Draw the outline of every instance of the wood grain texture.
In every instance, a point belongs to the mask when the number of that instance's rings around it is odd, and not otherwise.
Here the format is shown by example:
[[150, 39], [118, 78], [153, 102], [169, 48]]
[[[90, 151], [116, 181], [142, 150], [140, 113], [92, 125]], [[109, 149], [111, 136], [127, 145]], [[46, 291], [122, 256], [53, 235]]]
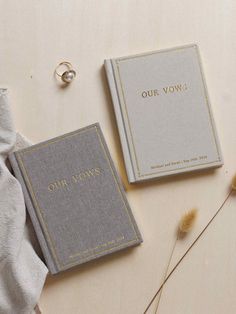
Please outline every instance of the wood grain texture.
[[[40, 300], [40, 308], [44, 314], [141, 314], [162, 280], [165, 268], [174, 239], [176, 224], [183, 212], [192, 207], [199, 208], [199, 217], [193, 232], [177, 246], [172, 264], [175, 264], [217, 209], [226, 195], [231, 176], [236, 172], [236, 138], [235, 134], [236, 106], [235, 84], [236, 80], [236, 23], [235, 19], [236, 5], [233, 0], [186, 0], [180, 1], [94, 0], [54, 0], [48, 1], [13, 0], [0, 2], [0, 84], [9, 87], [15, 123], [18, 130], [36, 143], [99, 121], [116, 165], [126, 187], [130, 204], [144, 239], [141, 247], [101, 259], [55, 277], [48, 278]], [[186, 44], [199, 43], [209, 92], [225, 161], [224, 167], [215, 171], [189, 175], [182, 175], [149, 183], [131, 186], [127, 183], [119, 140], [103, 65], [103, 59]], [[236, 216], [236, 197], [232, 197], [209, 230], [176, 271], [164, 289], [159, 309], [159, 314], [219, 314], [223, 312], [230, 314], [236, 313], [236, 266], [235, 226]], [[78, 73], [76, 80], [66, 89], [60, 88], [54, 78], [53, 72], [57, 64], [64, 60], [71, 61]]]

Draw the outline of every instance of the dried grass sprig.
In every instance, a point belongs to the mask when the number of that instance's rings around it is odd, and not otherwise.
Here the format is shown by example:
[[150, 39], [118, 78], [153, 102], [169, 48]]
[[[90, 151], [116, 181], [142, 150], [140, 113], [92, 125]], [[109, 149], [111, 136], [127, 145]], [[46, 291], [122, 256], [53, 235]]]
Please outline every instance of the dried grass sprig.
[[[178, 227], [178, 228], [175, 241], [173, 246], [171, 252], [167, 265], [163, 281], [164, 282], [168, 273], [171, 262], [176, 246], [178, 240], [182, 239], [185, 235], [191, 231], [195, 223], [197, 216], [197, 210], [198, 209], [194, 208], [188, 211], [189, 212], [184, 213], [180, 220]], [[160, 289], [160, 294], [156, 307], [155, 313], [157, 313], [157, 312], [160, 302], [164, 286], [163, 285], [161, 291]]]
[[236, 176], [235, 174], [232, 180], [231, 186], [233, 191], [236, 191]]
[[184, 214], [181, 219], [179, 225], [179, 232], [182, 233], [188, 233], [193, 227], [195, 223], [197, 216], [197, 210], [198, 209], [194, 208]]
[[160, 300], [164, 285], [189, 252], [207, 229], [222, 209], [229, 198], [232, 194], [234, 192], [236, 192], [236, 174], [235, 174], [232, 179], [231, 184], [231, 188], [228, 194], [216, 212], [200, 233], [193, 242], [183, 255], [176, 264], [170, 272], [168, 275], [168, 271], [170, 264], [175, 248], [177, 242], [180, 237], [181, 239], [181, 235], [185, 234], [185, 232], [189, 232], [192, 228], [195, 222], [197, 216], [197, 212], [196, 209], [193, 209], [189, 212], [184, 215], [181, 220], [179, 226], [176, 239], [174, 243], [170, 257], [167, 266], [163, 282], [162, 283], [157, 291], [149, 303], [145, 310], [143, 314], [146, 314], [148, 310], [160, 292], [160, 294], [159, 299], [157, 305], [155, 313], [157, 313], [158, 305], [159, 307]]

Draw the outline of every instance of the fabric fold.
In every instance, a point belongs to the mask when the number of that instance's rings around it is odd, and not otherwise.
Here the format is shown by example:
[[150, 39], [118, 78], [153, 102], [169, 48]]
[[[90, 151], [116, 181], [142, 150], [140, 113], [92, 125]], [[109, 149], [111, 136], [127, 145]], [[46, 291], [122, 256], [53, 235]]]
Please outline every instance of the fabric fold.
[[34, 309], [39, 299], [46, 277], [48, 271], [40, 256], [40, 250], [32, 226], [31, 222], [27, 217], [23, 195], [20, 184], [11, 173], [7, 166], [7, 156], [11, 151], [28, 146], [29, 144], [26, 140], [14, 131], [8, 102], [6, 89], [0, 89], [0, 314], [29, 314], [34, 313]]

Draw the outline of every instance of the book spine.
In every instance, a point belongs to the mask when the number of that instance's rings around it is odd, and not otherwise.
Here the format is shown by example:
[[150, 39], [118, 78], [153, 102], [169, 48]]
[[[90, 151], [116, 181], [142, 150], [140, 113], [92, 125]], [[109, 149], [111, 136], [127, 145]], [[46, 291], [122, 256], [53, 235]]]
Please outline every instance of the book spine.
[[31, 197], [29, 193], [19, 165], [17, 159], [14, 152], [9, 155], [9, 160], [13, 171], [16, 178], [19, 182], [22, 188], [26, 205], [27, 210], [29, 214], [36, 234], [42, 251], [47, 265], [49, 269], [52, 274], [55, 274], [59, 272], [59, 270], [56, 264], [55, 264], [49, 248], [39, 220], [34, 207]]
[[133, 168], [130, 151], [129, 147], [125, 128], [124, 124], [124, 120], [122, 115], [122, 111], [120, 105], [120, 101], [118, 93], [113, 69], [111, 60], [105, 60], [104, 65], [105, 63], [105, 68], [108, 82], [113, 103], [113, 106], [115, 114], [118, 130], [122, 149], [125, 163], [126, 170], [128, 177], [129, 183], [132, 183], [136, 181], [134, 173]]

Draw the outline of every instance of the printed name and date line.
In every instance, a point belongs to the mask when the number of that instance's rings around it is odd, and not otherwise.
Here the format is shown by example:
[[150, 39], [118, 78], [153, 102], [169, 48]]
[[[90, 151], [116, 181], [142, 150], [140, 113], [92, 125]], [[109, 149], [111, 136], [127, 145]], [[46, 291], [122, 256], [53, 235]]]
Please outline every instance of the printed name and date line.
[[152, 166], [151, 165], [151, 169], [157, 169], [174, 166], [183, 165], [183, 164], [187, 165], [193, 162], [202, 161], [206, 161], [208, 157], [207, 155], [203, 155], [201, 156], [195, 157], [188, 159], [186, 159], [164, 163]]

